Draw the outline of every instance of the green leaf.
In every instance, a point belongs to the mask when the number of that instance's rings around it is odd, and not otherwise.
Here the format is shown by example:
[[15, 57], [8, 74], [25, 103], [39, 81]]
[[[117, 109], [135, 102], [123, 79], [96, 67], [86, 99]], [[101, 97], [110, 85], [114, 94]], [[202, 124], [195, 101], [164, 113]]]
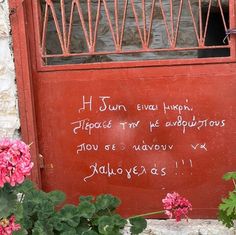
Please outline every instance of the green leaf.
[[63, 229], [63, 224], [61, 220], [59, 218], [57, 222], [56, 219], [53, 223], [53, 225], [54, 229], [58, 231], [62, 231]]
[[90, 202], [94, 200], [94, 197], [92, 196], [80, 196], [79, 199], [80, 202], [86, 201]]
[[22, 203], [17, 203], [13, 211], [13, 213], [16, 217], [16, 220], [19, 221], [23, 219], [24, 218], [24, 214], [23, 207]]
[[227, 181], [230, 180], [236, 180], [236, 172], [230, 172], [226, 173], [223, 177], [223, 179]]
[[131, 234], [138, 234], [142, 232], [143, 232], [143, 231], [147, 226], [147, 221], [142, 217], [139, 217], [135, 218], [129, 219], [130, 224], [132, 225], [130, 229]]
[[78, 209], [74, 205], [70, 205], [68, 204], [63, 207], [59, 213], [60, 215], [61, 221], [65, 222], [68, 226], [73, 227], [77, 227], [80, 222], [80, 217]]
[[120, 205], [121, 201], [117, 198], [109, 194], [102, 194], [104, 195], [100, 195], [96, 198], [95, 205], [97, 211], [102, 210], [108, 209], [108, 210], [112, 211], [114, 210]]
[[236, 219], [236, 215], [231, 215], [229, 216], [225, 213], [227, 212], [223, 210], [219, 210], [219, 213], [218, 218], [225, 226], [229, 228], [234, 227], [234, 220]]
[[35, 186], [33, 182], [29, 180], [25, 180], [22, 184], [18, 185], [15, 189], [17, 193], [21, 193], [26, 194], [29, 192], [35, 191]]
[[71, 227], [70, 230], [65, 231], [59, 234], [62, 235], [77, 235], [76, 231], [73, 227], [73, 230]]
[[225, 211], [228, 216], [232, 215], [236, 215], [236, 193], [234, 192], [230, 192], [229, 195], [229, 197], [222, 200], [223, 204], [222, 202], [219, 206], [219, 209]]
[[79, 224], [79, 225], [76, 229], [77, 235], [84, 235], [86, 231], [87, 232], [91, 230], [90, 226], [87, 222], [83, 224]]
[[35, 224], [35, 225], [32, 231], [32, 235], [49, 235], [46, 230], [45, 230], [43, 225], [38, 220]]
[[115, 225], [119, 227], [119, 229], [123, 229], [127, 223], [127, 220], [122, 218], [120, 215], [116, 214], [112, 216], [113, 221]]
[[24, 219], [23, 217], [22, 221], [20, 221], [22, 226], [28, 231], [31, 231], [33, 227], [35, 221], [33, 220], [35, 219], [29, 218], [31, 217], [27, 215], [29, 214], [24, 213]]
[[25, 197], [24, 201], [31, 202], [35, 205], [40, 204], [42, 204], [43, 200], [47, 200], [46, 193], [40, 190], [33, 190], [35, 191], [31, 191], [31, 192], [26, 194]]
[[6, 217], [10, 216], [13, 212], [17, 204], [17, 196], [9, 190], [5, 188], [1, 188], [0, 191], [0, 218], [5, 217]]
[[48, 218], [55, 213], [55, 211], [53, 203], [49, 201], [44, 200], [40, 205], [40, 210], [38, 206], [37, 208], [37, 211], [38, 217], [44, 219], [44, 218], [46, 219]]
[[113, 217], [107, 216], [101, 216], [100, 218], [99, 216], [98, 223], [98, 228], [99, 234], [103, 234], [106, 235], [113, 231], [114, 227], [114, 222], [112, 218]]
[[65, 199], [66, 198], [65, 193], [64, 193], [60, 191], [56, 190], [48, 193], [47, 194], [48, 199], [53, 203], [54, 207], [55, 206], [63, 202]]
[[29, 233], [23, 228], [17, 231], [15, 231], [11, 234], [16, 235], [26, 235]]
[[[90, 230], [91, 231], [87, 231], [82, 234], [84, 235], [99, 235], [97, 232]], [[79, 235], [79, 234], [78, 233], [78, 235]]]
[[78, 206], [78, 211], [80, 216], [85, 218], [90, 219], [92, 218], [96, 210], [95, 206], [91, 203], [87, 201], [82, 201]]

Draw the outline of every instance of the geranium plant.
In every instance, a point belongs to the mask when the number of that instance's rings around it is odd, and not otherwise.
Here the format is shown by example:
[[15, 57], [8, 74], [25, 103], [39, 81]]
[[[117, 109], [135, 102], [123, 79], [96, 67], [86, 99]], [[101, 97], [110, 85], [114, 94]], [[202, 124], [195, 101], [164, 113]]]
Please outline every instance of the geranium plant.
[[9, 234], [20, 229], [20, 225], [15, 223], [15, 218], [14, 214], [17, 207], [17, 193], [14, 189], [15, 186], [23, 183], [26, 176], [30, 175], [31, 170], [33, 166], [31, 159], [29, 148], [25, 143], [19, 140], [14, 140], [4, 139], [0, 141], [0, 234], [5, 235]]
[[29, 147], [23, 142], [19, 140], [13, 140], [5, 139], [0, 142], [0, 235], [28, 235], [26, 234], [38, 235], [121, 235], [124, 228], [129, 221], [131, 234], [139, 234], [146, 228], [147, 222], [143, 217], [161, 213], [165, 213], [170, 218], [176, 218], [176, 221], [180, 221], [182, 217], [187, 218], [188, 211], [192, 209], [192, 206], [188, 200], [182, 197], [177, 193], [168, 193], [166, 197], [162, 200], [163, 204], [164, 210], [134, 216], [127, 218], [122, 217], [115, 211], [121, 202], [118, 198], [108, 194], [103, 194], [96, 197], [90, 196], [81, 196], [78, 205], [65, 204], [63, 207], [62, 204], [65, 200], [65, 194], [60, 191], [54, 191], [47, 193], [37, 189], [31, 181], [24, 179], [29, 175], [33, 165], [31, 160]]
[[229, 228], [234, 226], [234, 220], [236, 220], [236, 172], [227, 172], [223, 177], [223, 179], [227, 181], [231, 180], [233, 183], [233, 190], [229, 192], [228, 196], [227, 198], [223, 198], [221, 203], [219, 206], [219, 220], [222, 221], [223, 224]]
[[183, 217], [187, 220], [188, 220], [188, 216], [187, 216], [189, 211], [192, 210], [192, 206], [190, 202], [185, 198], [179, 195], [178, 193], [175, 192], [171, 193], [167, 193], [166, 197], [163, 199], [162, 200], [164, 210], [156, 211], [130, 217], [131, 218], [135, 218], [147, 216], [151, 216], [152, 215], [165, 213], [170, 219], [175, 218], [177, 223], [178, 222], [181, 221], [182, 217]]

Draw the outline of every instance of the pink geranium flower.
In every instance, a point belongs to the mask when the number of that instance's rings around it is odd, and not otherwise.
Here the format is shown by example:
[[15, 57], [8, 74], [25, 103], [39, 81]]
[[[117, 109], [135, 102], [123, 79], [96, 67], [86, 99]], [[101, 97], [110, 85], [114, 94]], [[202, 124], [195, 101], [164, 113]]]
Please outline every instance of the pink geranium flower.
[[5, 218], [0, 220], [0, 235], [12, 235], [13, 232], [18, 230], [22, 228], [21, 227], [20, 224], [16, 224], [15, 221], [15, 216], [12, 216], [8, 219]]
[[164, 199], [162, 201], [164, 205], [165, 213], [169, 218], [175, 218], [177, 222], [180, 221], [182, 216], [186, 218], [188, 218], [187, 215], [190, 209], [191, 210], [192, 210], [192, 206], [190, 202], [186, 199], [175, 192], [171, 193], [168, 193]]
[[3, 187], [5, 183], [9, 183], [11, 186], [15, 186], [17, 184], [21, 184], [24, 180], [26, 176], [30, 175], [31, 170], [33, 166], [33, 164], [31, 161], [31, 157], [29, 149], [29, 146], [27, 145], [23, 142], [19, 140], [14, 140], [4, 139], [0, 141], [0, 187]]

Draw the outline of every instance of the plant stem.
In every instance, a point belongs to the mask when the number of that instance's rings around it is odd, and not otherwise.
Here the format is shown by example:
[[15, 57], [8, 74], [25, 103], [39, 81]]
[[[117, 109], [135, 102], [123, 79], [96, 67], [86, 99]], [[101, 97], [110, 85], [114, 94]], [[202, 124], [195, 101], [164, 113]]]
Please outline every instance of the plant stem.
[[21, 193], [20, 203], [21, 202], [22, 204], [25, 194]]
[[233, 183], [236, 190], [236, 182], [233, 178]]
[[151, 212], [143, 214], [132, 216], [127, 219], [131, 219], [141, 217], [152, 215], [159, 214], [161, 214], [165, 212], [165, 210], [160, 211], [152, 212]]

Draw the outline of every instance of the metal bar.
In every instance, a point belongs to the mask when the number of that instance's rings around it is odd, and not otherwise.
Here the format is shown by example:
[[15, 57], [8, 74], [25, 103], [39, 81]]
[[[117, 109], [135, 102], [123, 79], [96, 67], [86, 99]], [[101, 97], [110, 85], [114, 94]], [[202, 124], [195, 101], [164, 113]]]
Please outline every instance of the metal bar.
[[140, 53], [157, 52], [161, 52], [170, 51], [168, 52], [177, 51], [182, 51], [197, 50], [201, 49], [202, 50], [211, 49], [230, 48], [230, 46], [228, 45], [221, 46], [221, 45], [219, 46], [206, 46], [201, 48], [197, 47], [185, 48], [173, 48], [175, 49], [170, 48], [166, 48], [152, 49], [152, 48], [136, 50], [130, 50], [118, 52], [116, 51], [106, 51], [89, 53], [89, 52], [76, 53], [70, 54], [65, 56], [64, 54], [45, 55], [42, 57], [47, 58], [60, 57], [79, 56], [83, 56], [98, 55], [102, 55], [121, 54], [128, 54], [132, 53], [132, 54], [136, 53]]
[[143, 35], [144, 47], [147, 48], [147, 32], [146, 27], [147, 29], [146, 24], [146, 7], [145, 0], [142, 0], [142, 10], [143, 26]]
[[164, 11], [163, 5], [162, 4], [162, 0], [159, 0], [160, 7], [163, 18], [164, 23], [166, 32], [167, 33], [167, 37], [169, 42], [169, 45], [172, 45], [172, 40], [170, 35], [168, 26], [165, 12]]
[[205, 25], [205, 27], [203, 37], [203, 45], [205, 45], [206, 33], [207, 33], [208, 25], [210, 14], [211, 8], [212, 0], [209, 0], [209, 2], [207, 14]]
[[97, 9], [96, 18], [94, 31], [93, 46], [92, 44], [93, 48], [93, 51], [95, 51], [96, 47], [97, 34], [99, 21], [100, 17], [101, 1], [102, 0], [98, 0], [98, 4]]
[[67, 50], [70, 51], [71, 37], [72, 30], [73, 20], [73, 16], [75, 4], [74, 0], [71, 5], [70, 17], [69, 24], [68, 34], [67, 45]]
[[43, 27], [43, 13], [40, 5], [40, 1], [37, 1], [36, 4], [35, 8], [37, 9], [33, 9], [37, 12], [36, 16], [38, 21], [38, 25], [36, 26], [35, 27], [35, 28], [39, 28], [39, 32], [37, 32], [37, 35], [41, 35], [38, 38], [40, 42], [40, 45], [42, 45], [41, 39], [43, 38], [41, 38]]
[[77, 70], [77, 71], [94, 69], [96, 71], [110, 69], [133, 68], [147, 68], [159, 66], [157, 67], [162, 67], [171, 66], [167, 68], [174, 66], [185, 66], [189, 65], [194, 66], [208, 67], [208, 71], [211, 65], [215, 67], [216, 64], [220, 64], [223, 66], [228, 66], [229, 69], [235, 66], [235, 60], [230, 57], [210, 57], [208, 58], [198, 58], [197, 60], [193, 58], [179, 58], [178, 60], [174, 59], [152, 60], [148, 60], [130, 61], [126, 60], [122, 61], [116, 61], [104, 63], [92, 63], [74, 64], [52, 65], [42, 66], [38, 67], [38, 71], [43, 73], [45, 72], [58, 71]]
[[122, 48], [123, 36], [124, 36], [125, 24], [127, 12], [128, 0], [125, 0], [124, 8], [123, 12], [123, 16], [121, 30], [120, 35], [119, 50], [123, 49]]
[[169, 0], [170, 12], [170, 20], [171, 34], [171, 46], [174, 47], [173, 45], [174, 33], [174, 29], [173, 14], [173, 1], [171, 0]]
[[201, 0], [199, 0], [199, 6], [198, 7], [199, 13], [198, 17], [199, 15], [198, 19], [199, 17], [199, 36], [200, 38], [199, 39], [200, 47], [203, 46], [203, 39], [202, 32], [203, 34], [202, 25], [202, 13]]
[[105, 12], [107, 17], [108, 22], [112, 36], [113, 41], [116, 49], [118, 52], [119, 48], [119, 44], [117, 44], [115, 33], [113, 28], [110, 16], [109, 9], [108, 9], [106, 0], [103, 0]]
[[192, 8], [190, 1], [191, 0], [188, 0], [188, 4], [190, 12], [190, 13], [194, 27], [194, 29], [198, 43], [199, 47], [200, 45], [200, 40], [197, 28], [196, 24], [197, 25], [195, 21], [193, 13]]
[[174, 37], [173, 46], [175, 49], [177, 42], [178, 32], [179, 28], [181, 15], [182, 11], [183, 0], [181, 0], [180, 3], [178, 15], [176, 28]]
[[90, 47], [93, 43], [93, 34], [92, 19], [91, 4], [91, 0], [87, 0], [87, 7], [88, 21], [89, 33], [89, 37]]
[[119, 14], [118, 1], [116, 0], [114, 0], [114, 11], [115, 19], [116, 35], [116, 39], [117, 45], [120, 45], [119, 36]]
[[64, 55], [65, 53], [66, 55], [66, 51], [63, 43], [63, 36], [62, 36], [60, 28], [57, 17], [54, 6], [53, 2], [50, 0], [46, 0], [47, 4], [48, 4], [50, 9], [51, 9], [51, 11], [53, 18], [56, 29], [57, 35], [59, 39], [60, 45]]
[[93, 51], [92, 50], [90, 42], [89, 37], [86, 27], [86, 26], [83, 15], [82, 9], [81, 9], [79, 0], [73, 0], [73, 2], [75, 2], [77, 9], [80, 19], [81, 23], [85, 38], [87, 45], [89, 51]]
[[[229, 28], [235, 28], [236, 26], [236, 13], [235, 9], [236, 5], [235, 1], [231, 1], [229, 0]], [[235, 62], [236, 60], [236, 38], [234, 37], [230, 37], [229, 41], [230, 49], [230, 53], [231, 57]]]
[[153, 20], [154, 14], [155, 4], [156, 0], [152, 0], [152, 5], [150, 17], [150, 23], [148, 32], [147, 41], [147, 47], [151, 46], [150, 45], [150, 38], [152, 30]]
[[142, 35], [141, 29], [139, 23], [138, 16], [135, 8], [134, 1], [135, 0], [131, 0], [131, 4], [135, 20], [136, 26], [141, 42], [143, 48], [147, 48], [145, 46], [145, 42]]
[[61, 10], [62, 22], [63, 38], [64, 43], [65, 53], [70, 53], [68, 52], [67, 43], [67, 37], [66, 22], [65, 7], [65, 5], [64, 0], [61, 0], [60, 2], [61, 6]]
[[48, 22], [48, 5], [46, 2], [44, 17], [43, 25], [42, 36], [42, 44], [41, 46], [42, 50], [42, 54], [46, 53], [46, 30]]
[[[221, 3], [221, 0], [218, 0], [218, 3], [221, 15], [224, 27], [226, 33], [227, 29], [227, 28], [225, 20], [224, 14]], [[229, 38], [227, 38], [228, 42], [229, 44]]]

